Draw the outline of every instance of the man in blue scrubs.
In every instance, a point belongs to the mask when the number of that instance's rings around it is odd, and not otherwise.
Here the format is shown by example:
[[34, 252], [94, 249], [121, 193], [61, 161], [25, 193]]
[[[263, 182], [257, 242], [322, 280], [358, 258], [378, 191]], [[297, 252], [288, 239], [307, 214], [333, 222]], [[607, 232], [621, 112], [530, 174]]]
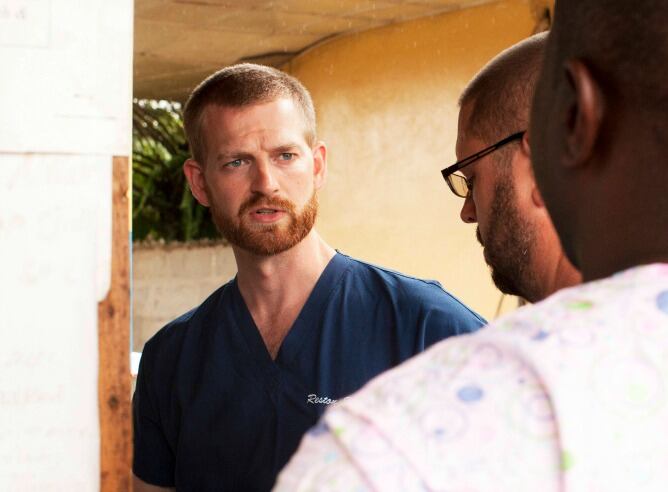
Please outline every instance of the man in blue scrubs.
[[148, 341], [144, 349], [133, 404], [135, 490], [269, 490], [306, 430], [315, 424], [327, 405], [354, 392], [370, 379], [446, 337], [476, 330], [485, 321], [443, 290], [437, 282], [420, 280], [358, 261], [335, 251], [313, 229], [318, 207], [317, 194], [326, 176], [326, 146], [316, 140], [314, 107], [307, 91], [297, 80], [277, 70], [256, 65], [244, 64], [226, 68], [210, 76], [195, 89], [185, 107], [185, 129], [193, 156], [183, 166], [193, 194], [202, 205], [210, 207], [216, 225], [232, 246], [238, 268], [237, 277], [214, 292], [203, 304], [170, 323]]

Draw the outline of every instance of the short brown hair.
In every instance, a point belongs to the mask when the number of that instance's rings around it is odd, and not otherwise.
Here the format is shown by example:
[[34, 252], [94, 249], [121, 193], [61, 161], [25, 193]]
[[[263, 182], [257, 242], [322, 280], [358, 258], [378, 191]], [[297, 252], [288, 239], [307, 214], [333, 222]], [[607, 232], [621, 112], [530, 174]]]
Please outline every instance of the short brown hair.
[[200, 163], [205, 163], [205, 148], [201, 125], [205, 108], [210, 105], [237, 107], [267, 102], [284, 97], [290, 97], [303, 112], [306, 129], [305, 137], [309, 145], [313, 145], [316, 137], [315, 111], [311, 97], [306, 88], [295, 78], [275, 68], [249, 63], [244, 63], [223, 68], [207, 78], [194, 89], [185, 105], [184, 112], [184, 128], [193, 158]]
[[515, 132], [526, 130], [529, 120], [529, 113], [533, 95], [541, 69], [547, 40], [547, 33], [541, 33], [530, 37], [503, 51], [489, 62], [469, 83], [461, 95], [459, 102], [460, 106], [473, 104], [466, 127], [475, 136], [487, 143], [491, 143]]

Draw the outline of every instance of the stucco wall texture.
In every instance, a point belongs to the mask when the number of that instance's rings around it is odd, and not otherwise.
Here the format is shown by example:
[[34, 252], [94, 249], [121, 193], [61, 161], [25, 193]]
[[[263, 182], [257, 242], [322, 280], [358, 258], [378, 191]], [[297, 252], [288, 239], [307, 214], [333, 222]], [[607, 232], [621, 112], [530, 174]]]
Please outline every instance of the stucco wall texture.
[[[440, 174], [440, 169], [454, 162], [459, 94], [470, 79], [495, 54], [531, 34], [537, 26], [539, 13], [549, 2], [507, 0], [337, 38], [318, 45], [292, 60], [284, 69], [299, 78], [312, 93], [317, 112], [319, 137], [328, 145], [328, 180], [320, 196], [320, 213], [316, 228], [332, 246], [347, 254], [412, 275], [439, 280], [446, 289], [488, 319], [494, 317], [501, 295], [492, 283], [475, 235], [475, 226], [462, 223], [458, 215], [463, 201], [451, 194]], [[234, 274], [234, 262], [229, 248], [182, 251], [174, 249], [154, 253], [139, 249], [134, 256], [135, 301], [134, 306], [135, 349], [140, 350], [148, 336], [170, 319], [194, 306]], [[504, 312], [518, 305], [515, 298], [503, 301]]]
[[231, 249], [225, 246], [178, 245], [172, 246], [135, 247], [133, 251], [133, 350], [141, 352], [145, 343], [154, 333], [168, 322], [195, 307], [205, 299], [215, 290], [234, 276], [236, 272], [236, 266]]
[[536, 26], [537, 3], [525, 1], [505, 1], [360, 33], [328, 42], [303, 54], [284, 68], [302, 81], [311, 92], [316, 106], [320, 138], [329, 145], [328, 182], [320, 197], [321, 207], [318, 229], [333, 246], [351, 255], [421, 277], [437, 279], [451, 292], [488, 318], [494, 315], [500, 294], [493, 285], [474, 234], [476, 227], [462, 223], [459, 216], [462, 201], [450, 192], [440, 174], [440, 169], [454, 162], [459, 95], [466, 84], [481, 67], [500, 51], [531, 34]]

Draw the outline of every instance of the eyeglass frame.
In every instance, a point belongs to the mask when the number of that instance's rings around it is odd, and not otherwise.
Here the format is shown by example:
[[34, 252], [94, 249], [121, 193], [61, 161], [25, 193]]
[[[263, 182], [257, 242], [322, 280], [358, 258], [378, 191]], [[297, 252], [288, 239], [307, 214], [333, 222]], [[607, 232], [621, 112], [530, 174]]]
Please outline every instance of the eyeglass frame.
[[441, 174], [452, 192], [457, 196], [462, 197], [454, 189], [449, 179], [449, 176], [469, 165], [488, 155], [498, 149], [516, 140], [523, 138], [527, 130], [523, 130], [512, 134], [490, 146], [483, 149], [476, 153], [456, 162], [456, 163], [441, 170]]

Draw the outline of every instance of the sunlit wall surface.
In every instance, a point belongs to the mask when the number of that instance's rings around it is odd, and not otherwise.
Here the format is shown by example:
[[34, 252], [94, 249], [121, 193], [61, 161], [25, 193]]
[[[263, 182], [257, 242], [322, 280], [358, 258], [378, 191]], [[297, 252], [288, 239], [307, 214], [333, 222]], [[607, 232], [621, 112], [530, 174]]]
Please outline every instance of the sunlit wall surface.
[[[316, 46], [282, 67], [299, 78], [311, 91], [318, 115], [319, 135], [329, 146], [329, 178], [321, 197], [321, 211], [317, 228], [333, 246], [348, 254], [420, 277], [437, 279], [452, 293], [489, 319], [493, 317], [501, 296], [491, 281], [473, 226], [462, 223], [458, 215], [463, 201], [452, 195], [439, 173], [440, 169], [454, 162], [459, 94], [470, 78], [488, 61], [503, 49], [528, 36], [537, 28], [542, 10], [536, 2], [509, 0], [346, 36]], [[516, 299], [505, 299], [502, 308], [507, 310], [517, 305]]]

